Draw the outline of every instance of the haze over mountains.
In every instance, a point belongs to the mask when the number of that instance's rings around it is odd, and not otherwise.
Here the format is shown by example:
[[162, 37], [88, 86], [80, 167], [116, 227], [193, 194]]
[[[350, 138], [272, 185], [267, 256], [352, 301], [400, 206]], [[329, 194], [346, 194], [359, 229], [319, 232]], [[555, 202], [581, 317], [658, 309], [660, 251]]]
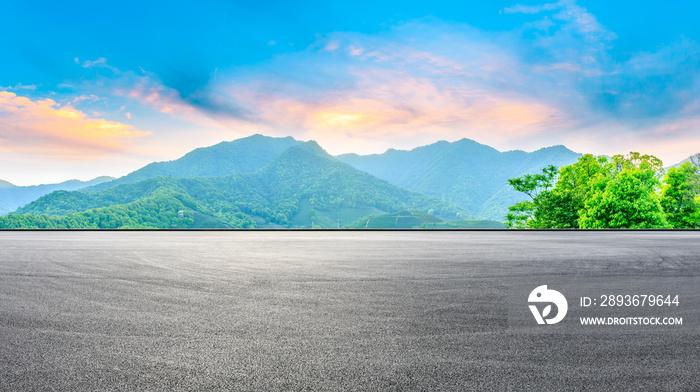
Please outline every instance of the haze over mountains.
[[[563, 146], [544, 148], [532, 153], [521, 151], [500, 152], [493, 148], [467, 139], [451, 143], [442, 141], [408, 151], [390, 150], [382, 154], [367, 155], [347, 154], [336, 157], [340, 161], [401, 187], [452, 202], [467, 210], [474, 217], [501, 221], [509, 206], [524, 199], [522, 194], [516, 192], [506, 183], [507, 179], [538, 171], [550, 164], [561, 166], [573, 163], [581, 154], [574, 153]], [[268, 163], [288, 148], [301, 143], [290, 137], [276, 138], [255, 135], [230, 142], [223, 142], [211, 147], [197, 149], [174, 161], [153, 163], [117, 180], [102, 184], [86, 191], [100, 190], [121, 184], [162, 175], [176, 177], [212, 177], [240, 173], [254, 172]]]
[[[58, 227], [102, 227], [106, 228], [133, 227], [235, 227], [243, 228], [262, 227], [342, 227], [364, 216], [411, 208], [423, 210], [447, 220], [470, 218], [467, 211], [451, 203], [404, 189], [353, 168], [333, 158], [314, 142], [297, 142], [258, 171], [213, 177], [171, 177], [159, 176], [140, 181], [118, 184], [118, 181], [78, 192], [55, 192], [45, 196], [16, 211], [17, 215], [7, 217], [22, 224], [46, 224]], [[285, 144], [289, 140], [278, 139]]]
[[56, 184], [46, 184], [30, 186], [16, 186], [6, 181], [0, 180], [0, 215], [6, 214], [37, 199], [42, 196], [57, 190], [76, 190], [106, 182], [114, 180], [113, 177], [102, 176], [89, 181], [71, 180]]
[[561, 146], [547, 147], [531, 153], [520, 151], [500, 152], [493, 148], [467, 139], [463, 139], [452, 143], [442, 141], [409, 151], [389, 150], [382, 154], [361, 156], [354, 154], [341, 155], [336, 158], [359, 169], [407, 189], [438, 197], [461, 206], [479, 218], [501, 220], [507, 212], [507, 207], [523, 200], [523, 195], [516, 192], [507, 184], [507, 179], [538, 172], [544, 167], [551, 164], [558, 166], [568, 165], [576, 161], [581, 155]]
[[[101, 178], [89, 183], [63, 183], [63, 189], [38, 198], [7, 218], [4, 227], [23, 227], [27, 225], [42, 227], [321, 227], [331, 228], [383, 220], [362, 219], [371, 215], [382, 216], [388, 222], [393, 215], [421, 217], [415, 221], [432, 223], [433, 219], [418, 213], [422, 212], [439, 220], [489, 219], [501, 222], [509, 206], [525, 198], [507, 185], [507, 179], [538, 172], [547, 165], [563, 166], [575, 162], [580, 155], [562, 146], [547, 147], [531, 153], [520, 151], [501, 152], [466, 138], [452, 143], [442, 141], [408, 151], [389, 150], [382, 154], [365, 155], [347, 154], [336, 157], [329, 155], [315, 142], [301, 142], [290, 137], [278, 138], [254, 135], [248, 137], [195, 150], [176, 160], [152, 163], [116, 180]], [[18, 187], [0, 181], [0, 192]], [[67, 186], [92, 185], [76, 191]]]

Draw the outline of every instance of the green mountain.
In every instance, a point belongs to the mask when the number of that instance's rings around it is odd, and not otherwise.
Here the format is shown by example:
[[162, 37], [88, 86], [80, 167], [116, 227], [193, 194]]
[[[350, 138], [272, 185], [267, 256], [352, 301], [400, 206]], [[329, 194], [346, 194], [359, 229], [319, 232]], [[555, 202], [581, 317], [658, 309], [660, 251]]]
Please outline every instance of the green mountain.
[[534, 152], [514, 151], [500, 152], [493, 148], [468, 139], [463, 139], [452, 143], [442, 141], [408, 151], [389, 149], [385, 153], [361, 156], [356, 154], [339, 155], [338, 159], [371, 174], [407, 189], [438, 197], [461, 206], [477, 217], [502, 221], [509, 206], [523, 200], [523, 195], [516, 192], [507, 184], [507, 179], [538, 172], [547, 165], [563, 166], [573, 163], [581, 156], [563, 146], [547, 147]]
[[329, 155], [316, 142], [305, 142], [289, 148], [267, 165], [254, 173], [243, 173], [220, 177], [197, 177], [191, 178], [157, 177], [133, 183], [126, 183], [100, 191], [56, 192], [45, 196], [17, 210], [15, 214], [0, 218], [0, 227], [90, 227], [111, 228], [152, 227], [156, 228], [195, 227], [198, 218], [238, 228], [265, 227], [341, 227], [367, 215], [410, 209], [422, 210], [446, 219], [462, 219], [470, 217], [465, 210], [451, 203], [400, 188], [341, 162]]
[[[118, 179], [71, 192], [90, 184], [54, 184], [63, 186], [28, 195], [21, 203], [6, 195], [21, 188], [0, 181], [0, 212], [6, 212], [31, 201], [36, 200], [15, 212], [12, 225], [18, 225], [19, 214], [25, 222], [31, 215], [44, 216], [42, 225], [67, 227], [183, 227], [341, 227], [352, 224], [361, 218], [408, 210], [419, 210], [446, 220], [464, 220], [475, 216], [501, 221], [509, 206], [525, 198], [512, 190], [505, 180], [529, 173], [536, 173], [549, 164], [560, 166], [575, 162], [579, 155], [561, 146], [549, 147], [530, 153], [519, 151], [500, 152], [490, 147], [465, 139], [452, 143], [443, 141], [409, 151], [389, 150], [383, 154], [360, 156], [352, 153], [333, 158], [314, 142], [300, 142], [290, 137], [277, 138], [255, 135], [195, 150], [174, 161], [153, 163]], [[475, 222], [464, 223], [446, 222], [422, 222], [432, 227], [474, 227]], [[47, 194], [56, 189], [67, 190]]]
[[257, 134], [228, 142], [222, 142], [213, 146], [195, 149], [176, 160], [152, 163], [127, 175], [115, 180], [92, 188], [86, 191], [98, 191], [128, 183], [132, 183], [160, 176], [171, 177], [214, 177], [225, 176], [238, 173], [249, 173], [257, 171], [269, 163], [289, 148], [302, 142], [291, 137], [277, 138]]
[[0, 180], [0, 215], [6, 214], [24, 205], [33, 201], [42, 196], [57, 190], [77, 190], [113, 180], [115, 178], [103, 176], [87, 181], [71, 180], [56, 184], [47, 184], [31, 186], [16, 186], [6, 181]]

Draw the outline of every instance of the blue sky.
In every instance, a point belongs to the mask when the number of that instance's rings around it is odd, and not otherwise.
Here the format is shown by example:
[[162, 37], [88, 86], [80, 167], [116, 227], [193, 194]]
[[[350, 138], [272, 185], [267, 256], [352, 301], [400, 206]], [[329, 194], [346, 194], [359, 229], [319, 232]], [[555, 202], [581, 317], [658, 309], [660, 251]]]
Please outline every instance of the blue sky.
[[331, 153], [376, 153], [390, 148], [411, 148], [441, 140], [473, 139], [501, 150], [519, 149], [532, 150], [560, 143], [581, 153], [612, 154], [636, 151], [657, 155], [670, 165], [700, 151], [700, 77], [700, 29], [694, 19], [700, 6], [687, 0], [670, 3], [589, 1], [529, 2], [508, 1], [354, 2], [188, 2], [77, 2], [7, 2], [0, 7], [0, 51], [0, 179], [23, 185], [106, 175], [121, 176], [154, 160], [174, 159], [195, 148], [256, 133], [316, 140]]

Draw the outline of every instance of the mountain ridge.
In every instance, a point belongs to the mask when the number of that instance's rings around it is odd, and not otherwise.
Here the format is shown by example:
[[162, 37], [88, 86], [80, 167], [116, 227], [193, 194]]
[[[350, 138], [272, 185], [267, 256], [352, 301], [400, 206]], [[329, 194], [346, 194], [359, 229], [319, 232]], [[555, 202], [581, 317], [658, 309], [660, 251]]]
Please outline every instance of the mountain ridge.
[[218, 143], [212, 146], [197, 148], [176, 159], [168, 161], [153, 162], [128, 174], [108, 183], [104, 183], [86, 190], [87, 191], [98, 191], [126, 183], [139, 181], [160, 176], [179, 177], [216, 177], [239, 173], [253, 172], [261, 168], [288, 148], [301, 143], [290, 136], [277, 138], [255, 134], [247, 137]]
[[[292, 146], [264, 167], [253, 173], [241, 173], [219, 177], [156, 177], [137, 182], [123, 184], [100, 191], [53, 192], [16, 211], [10, 218], [16, 220], [24, 218], [31, 222], [33, 216], [54, 216], [46, 223], [67, 227], [80, 224], [113, 227], [141, 227], [149, 225], [161, 228], [190, 226], [188, 219], [195, 213], [209, 216], [233, 227], [247, 228], [271, 225], [294, 227], [340, 227], [367, 215], [416, 207], [450, 219], [470, 218], [467, 212], [450, 203], [401, 188], [352, 167], [331, 156], [314, 141]], [[144, 206], [157, 210], [157, 214], [151, 213]]]
[[63, 190], [77, 190], [96, 185], [105, 182], [114, 180], [114, 177], [104, 176], [100, 176], [88, 181], [83, 181], [74, 179], [54, 184], [45, 184], [26, 186], [17, 186], [6, 181], [0, 180], [0, 215], [6, 214], [35, 200], [54, 191]]
[[[508, 206], [524, 200], [525, 196], [516, 192], [508, 185], [507, 180], [525, 174], [536, 173], [549, 164], [561, 166], [573, 163], [580, 155], [561, 145], [547, 146], [531, 152], [520, 150], [500, 151], [490, 146], [465, 138], [452, 142], [443, 140], [408, 150], [388, 149], [382, 154], [359, 155], [354, 153], [331, 156], [315, 141], [302, 142], [291, 137], [272, 137], [257, 134], [246, 137], [195, 149], [177, 159], [151, 163], [120, 178], [83, 188], [82, 193], [97, 193], [113, 187], [159, 177], [178, 178], [214, 178], [247, 173], [265, 172], [265, 168], [294, 147], [298, 147], [296, 154], [306, 151], [314, 153], [307, 159], [323, 158], [318, 165], [327, 165], [332, 168], [340, 162], [396, 186], [458, 205], [475, 218], [502, 221]], [[259, 173], [256, 181], [267, 184], [272, 183]], [[69, 198], [68, 203], [76, 202], [81, 196], [58, 195]], [[291, 160], [286, 172], [288, 176], [295, 176]], [[57, 200], [56, 211], [67, 211]], [[20, 209], [17, 213], [26, 213], [27, 209]], [[283, 187], [290, 184], [280, 181]]]
[[560, 166], [571, 164], [581, 156], [562, 145], [544, 147], [532, 152], [526, 152], [522, 150], [499, 151], [494, 148], [469, 139], [464, 138], [454, 142], [441, 141], [409, 150], [388, 150], [384, 153], [364, 155], [350, 154], [338, 155], [339, 159], [359, 169], [407, 189], [438, 197], [461, 206], [479, 218], [485, 219], [502, 220], [509, 206], [523, 200], [523, 196], [512, 190], [508, 184], [507, 179], [530, 173], [536, 173], [549, 164]]

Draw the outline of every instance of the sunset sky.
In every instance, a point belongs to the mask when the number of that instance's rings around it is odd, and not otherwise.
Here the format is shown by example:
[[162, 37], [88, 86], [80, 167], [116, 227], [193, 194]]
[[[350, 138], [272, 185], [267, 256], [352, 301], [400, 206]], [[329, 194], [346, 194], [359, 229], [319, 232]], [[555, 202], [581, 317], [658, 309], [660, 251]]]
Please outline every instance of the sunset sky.
[[700, 28], [698, 3], [691, 1], [657, 2], [567, 1], [551, 2], [483, 1], [428, 1], [276, 2], [182, 1], [126, 2], [4, 2], [0, 10], [0, 179], [21, 185], [90, 179], [101, 175], [122, 176], [152, 161], [174, 159], [193, 149], [258, 133], [316, 141], [332, 154], [384, 152], [388, 147], [407, 149], [441, 140], [473, 139], [503, 151], [514, 149], [533, 150], [560, 143], [579, 153], [610, 154], [638, 151], [659, 156], [668, 166], [700, 151]]

